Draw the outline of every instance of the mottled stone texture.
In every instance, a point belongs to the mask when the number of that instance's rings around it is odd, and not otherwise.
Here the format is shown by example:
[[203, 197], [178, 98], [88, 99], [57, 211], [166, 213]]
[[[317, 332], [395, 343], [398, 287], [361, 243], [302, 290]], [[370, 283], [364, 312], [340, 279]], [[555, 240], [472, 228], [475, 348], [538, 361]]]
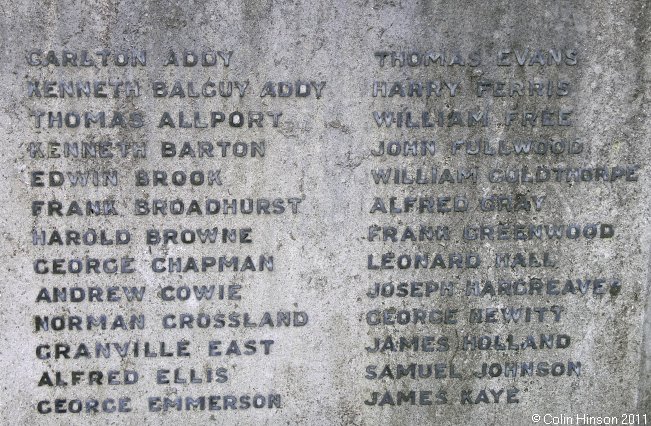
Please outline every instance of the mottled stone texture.
[[[651, 339], [649, 197], [649, 2], [644, 0], [540, 1], [195, 1], [1, 1], [0, 6], [0, 151], [2, 248], [0, 371], [2, 424], [311, 424], [315, 425], [484, 424], [530, 424], [534, 414], [577, 420], [576, 416], [592, 416], [651, 415]], [[204, 204], [206, 199], [283, 199], [287, 208], [283, 214], [223, 215], [135, 215], [135, 200], [178, 199]], [[38, 359], [37, 346], [87, 343], [94, 354], [94, 342], [165, 342], [169, 347], [189, 340], [190, 357], [122, 358]], [[265, 312], [306, 312], [309, 319], [305, 326], [164, 329], [165, 315], [247, 313], [258, 324]], [[145, 50], [147, 66], [31, 67], [25, 58], [34, 49], [46, 52]], [[273, 272], [158, 272], [152, 269], [153, 259], [224, 256], [273, 256]], [[148, 158], [30, 158], [29, 144], [101, 142], [147, 143]], [[149, 411], [147, 398], [202, 397], [280, 394], [281, 408], [211, 410]], [[56, 81], [139, 81], [141, 96], [104, 97], [28, 97], [28, 81]], [[615, 181], [489, 182], [490, 171], [540, 168], [617, 168], [625, 174]], [[495, 155], [452, 152], [456, 141], [513, 141], [579, 142], [580, 153]], [[251, 228], [252, 243], [146, 244], [146, 230], [216, 228]], [[161, 142], [191, 142], [265, 142], [265, 156], [161, 158]], [[43, 288], [145, 287], [143, 302], [36, 302]], [[145, 315], [144, 330], [36, 330], [36, 317], [102, 316]], [[129, 230], [132, 242], [125, 245], [33, 245], [32, 230], [89, 230]], [[132, 273], [36, 274], [35, 260], [134, 257]], [[568, 348], [510, 350], [463, 350], [463, 336], [513, 336], [516, 342], [543, 334], [570, 337]], [[371, 171], [391, 168], [432, 171], [476, 170], [477, 181], [377, 185]], [[513, 240], [515, 225], [613, 225], [614, 237]], [[118, 216], [32, 216], [32, 201], [114, 200]], [[222, 186], [135, 186], [135, 171], [205, 171], [219, 169]], [[580, 374], [481, 378], [473, 374], [483, 365], [515, 363], [581, 363]], [[107, 399], [130, 398], [130, 413], [39, 414], [38, 401]], [[34, 187], [34, 172], [69, 172], [117, 170], [119, 186]], [[462, 212], [371, 212], [378, 197], [388, 203], [393, 196], [400, 207], [407, 197], [462, 197], [469, 203]], [[365, 293], [377, 282], [454, 282], [451, 296], [369, 298]], [[71, 380], [71, 371], [138, 371], [138, 383], [131, 385], [88, 385], [87, 373], [78, 386], [38, 386], [45, 372]], [[106, 111], [107, 127], [35, 128], [34, 111]], [[370, 325], [367, 313], [393, 309], [406, 312], [456, 309], [456, 323]], [[158, 294], [168, 286], [238, 285], [241, 300], [162, 301]], [[446, 85], [439, 96], [373, 96], [373, 83], [410, 81], [459, 83], [454, 97]], [[458, 51], [466, 65], [381, 66], [376, 52], [446, 52], [448, 63]], [[263, 127], [220, 123], [214, 128], [179, 128], [179, 110], [192, 122], [196, 110], [207, 123], [211, 112], [264, 112]], [[541, 294], [466, 296], [467, 280], [543, 282]], [[186, 50], [233, 52], [227, 68], [220, 56], [215, 67], [163, 66], [170, 49], [180, 54]], [[373, 269], [387, 253], [411, 255], [441, 253], [443, 266], [415, 269]], [[226, 369], [226, 383], [156, 383], [158, 369], [199, 371]], [[369, 378], [370, 372], [410, 364], [439, 365], [442, 378]], [[372, 155], [382, 141], [435, 141], [435, 155]], [[308, 97], [262, 96], [266, 82], [326, 82], [318, 99], [313, 85]], [[190, 80], [198, 91], [205, 82], [248, 82], [244, 96], [190, 97], [187, 91]], [[540, 200], [539, 210], [482, 211], [480, 199], [494, 195]], [[398, 337], [431, 337], [433, 350], [369, 352], [366, 347]], [[207, 356], [209, 341], [257, 341], [256, 355]], [[415, 228], [417, 241], [386, 241], [368, 236], [371, 225]], [[507, 323], [501, 311], [510, 308], [547, 308], [543, 321]], [[509, 239], [470, 240], [462, 231], [483, 226], [511, 228]], [[546, 266], [494, 265], [499, 253], [533, 255]], [[186, 97], [154, 97], [152, 83], [181, 81]], [[411, 113], [412, 124], [378, 125], [373, 112]], [[143, 117], [143, 127], [107, 126], [116, 111]], [[569, 280], [590, 280], [590, 286], [561, 296], [545, 284], [556, 278], [560, 292]], [[418, 241], [419, 225], [447, 228], [449, 238]], [[449, 255], [480, 256], [479, 267], [451, 267]], [[535, 50], [561, 52], [560, 64], [535, 64]], [[471, 309], [494, 309], [495, 322], [470, 322]], [[528, 96], [528, 81], [546, 84], [543, 96]], [[487, 123], [468, 126], [468, 112], [487, 114]], [[535, 125], [521, 125], [525, 111], [536, 112]], [[507, 93], [513, 82], [522, 82], [523, 96]], [[570, 111], [568, 126], [559, 126], [559, 111]], [[505, 96], [493, 96], [499, 81], [506, 82]], [[431, 112], [432, 127], [423, 127], [422, 111]], [[167, 111], [177, 127], [159, 124]], [[492, 82], [483, 97], [476, 94], [482, 82]], [[602, 279], [604, 294], [594, 294], [595, 280]], [[289, 198], [301, 200], [294, 215], [288, 205]], [[510, 126], [504, 122], [509, 110], [518, 113]], [[462, 125], [451, 122], [454, 110], [461, 112]], [[500, 50], [504, 56], [512, 65], [497, 66]], [[262, 341], [275, 341], [265, 356]], [[480, 52], [481, 63], [471, 64], [474, 52]], [[383, 406], [369, 405], [374, 393]], [[517, 66], [517, 51], [528, 62]], [[496, 404], [490, 391], [503, 392]], [[281, 113], [276, 127], [270, 113]], [[399, 391], [408, 399], [397, 406]], [[556, 322], [552, 308], [562, 310]], [[450, 365], [461, 378], [451, 377]]]

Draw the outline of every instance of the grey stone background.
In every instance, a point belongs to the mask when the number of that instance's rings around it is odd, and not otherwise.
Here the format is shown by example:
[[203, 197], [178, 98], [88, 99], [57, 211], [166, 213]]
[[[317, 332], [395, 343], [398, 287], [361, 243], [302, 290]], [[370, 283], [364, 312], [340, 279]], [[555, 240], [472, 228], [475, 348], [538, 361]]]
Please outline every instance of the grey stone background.
[[[651, 357], [649, 286], [649, 70], [649, 4], [645, 1], [458, 1], [326, 1], [234, 2], [4, 1], [0, 3], [1, 100], [2, 248], [0, 417], [3, 424], [394, 424], [530, 424], [532, 414], [614, 416], [629, 413], [651, 414]], [[435, 307], [438, 301], [370, 300], [364, 294], [373, 281], [497, 279], [513, 276], [618, 277], [623, 285], [619, 296], [559, 298], [534, 297], [518, 300], [453, 298], [454, 307], [561, 304], [567, 309], [562, 322], [518, 327], [452, 326], [368, 327], [364, 313], [379, 306]], [[639, 182], [528, 185], [441, 185], [430, 188], [375, 186], [369, 172], [374, 167], [427, 165], [443, 167], [499, 167], [542, 164], [583, 166], [641, 164]], [[272, 355], [209, 360], [195, 355], [188, 361], [130, 358], [126, 360], [42, 361], [33, 356], [36, 345], [44, 341], [146, 340], [174, 342], [185, 337], [200, 345], [214, 338], [269, 338], [277, 341]], [[509, 108], [541, 108], [572, 108], [575, 125], [565, 130], [506, 128], [493, 122], [488, 128], [417, 130], [378, 129], [370, 113], [375, 110], [433, 110], [487, 106], [499, 117]], [[372, 338], [389, 334], [457, 336], [461, 333], [508, 334], [568, 332], [573, 339], [570, 349], [529, 354], [451, 351], [435, 357], [418, 354], [371, 355], [363, 351]], [[472, 369], [485, 362], [525, 360], [581, 360], [582, 377], [368, 381], [363, 375], [367, 364], [451, 362]], [[373, 197], [461, 193], [473, 198], [486, 193], [529, 193], [548, 197], [540, 213], [470, 213], [430, 217], [370, 215]], [[142, 196], [191, 199], [214, 196], [218, 197], [304, 197], [299, 215], [270, 217], [221, 216], [214, 218], [132, 216], [133, 199]], [[613, 240], [476, 243], [457, 238], [466, 223], [614, 223], [618, 232]], [[311, 316], [307, 327], [270, 330], [160, 330], [163, 313], [233, 311], [263, 312], [281, 309], [304, 310]], [[544, 138], [550, 136], [581, 140], [586, 148], [581, 155], [521, 159], [450, 156], [444, 144], [457, 138]], [[145, 160], [115, 159], [109, 161], [31, 160], [26, 152], [29, 141], [88, 141], [97, 137], [148, 142], [153, 154]], [[520, 404], [460, 405], [456, 399], [443, 406], [368, 407], [363, 402], [373, 391], [446, 388], [454, 396], [464, 389], [512, 388], [520, 388]], [[274, 254], [275, 272], [254, 274], [154, 274], [146, 262], [161, 252], [163, 256], [216, 255], [222, 253]], [[147, 413], [146, 396], [258, 393], [281, 393], [282, 410]], [[113, 76], [142, 81], [142, 95], [135, 99], [27, 99], [27, 79], [105, 79]], [[162, 111], [269, 110], [284, 112], [279, 128], [198, 130], [156, 129]], [[366, 255], [388, 252], [480, 252], [488, 261], [480, 269], [408, 273], [367, 271]], [[250, 226], [255, 230], [253, 247], [158, 246], [147, 249], [141, 233], [149, 227], [181, 227]], [[32, 48], [47, 50], [147, 49], [147, 67], [62, 68], [26, 66], [25, 53]], [[33, 110], [142, 110], [148, 123], [141, 129], [35, 129], [28, 114]], [[34, 334], [32, 316], [97, 313], [146, 313], [147, 330], [136, 332]], [[262, 159], [160, 160], [156, 148], [160, 141], [222, 140], [267, 141], [267, 155]], [[35, 276], [31, 265], [35, 257], [130, 256], [138, 258], [136, 274], [113, 277]], [[35, 304], [40, 286], [145, 285], [148, 293], [144, 304]], [[573, 92], [567, 98], [533, 99], [475, 98], [470, 90], [481, 76], [495, 79], [568, 78]], [[485, 63], [478, 67], [380, 68], [373, 53], [379, 50], [429, 50], [433, 49], [483, 50]], [[135, 239], [128, 247], [36, 247], [31, 244], [31, 229], [130, 228]], [[240, 99], [153, 99], [149, 85], [154, 80], [248, 80], [253, 91]], [[35, 386], [42, 371], [135, 368], [144, 377], [137, 386], [49, 388]], [[115, 197], [124, 214], [120, 217], [56, 219], [29, 216], [31, 199], [91, 199]], [[222, 169], [226, 188], [134, 188], [132, 170], [137, 169]], [[30, 188], [29, 173], [34, 170], [78, 170], [88, 168], [118, 168], [121, 187], [76, 189]], [[371, 97], [372, 80], [460, 79], [464, 92], [460, 97], [385, 99]], [[170, 283], [241, 283], [243, 287], [241, 302], [158, 304], [154, 291]], [[443, 243], [385, 244], [365, 241], [368, 225], [395, 223], [449, 225], [457, 237]], [[34, 408], [39, 399], [132, 396], [135, 411], [127, 414], [41, 415]], [[499, 48], [576, 48], [580, 58], [576, 67], [495, 67], [494, 55]], [[230, 380], [224, 385], [164, 386], [151, 382], [157, 367], [228, 367]], [[443, 142], [435, 159], [373, 158], [369, 153], [379, 140], [414, 140], [424, 137]], [[167, 50], [234, 50], [231, 66], [206, 68], [161, 67]], [[559, 265], [549, 270], [494, 270], [489, 260], [495, 251], [553, 252]], [[322, 99], [260, 98], [264, 82], [299, 80], [327, 81]]]

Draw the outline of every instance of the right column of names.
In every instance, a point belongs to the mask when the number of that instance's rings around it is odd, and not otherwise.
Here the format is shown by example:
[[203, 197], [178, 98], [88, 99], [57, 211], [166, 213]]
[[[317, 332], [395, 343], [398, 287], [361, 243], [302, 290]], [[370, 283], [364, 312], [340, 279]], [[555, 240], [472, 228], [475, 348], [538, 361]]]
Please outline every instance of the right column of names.
[[369, 156], [368, 183], [370, 190], [364, 201], [369, 226], [360, 230], [366, 241], [366, 288], [358, 290], [369, 338], [360, 345], [368, 361], [362, 374], [368, 384], [363, 403], [368, 406], [514, 404], [532, 397], [544, 397], [536, 391], [544, 387], [572, 388], [583, 374], [598, 374], [599, 362], [590, 358], [591, 318], [626, 289], [627, 283], [604, 266], [622, 257], [612, 243], [621, 237], [619, 225], [606, 203], [622, 186], [638, 183], [640, 165], [635, 162], [612, 164], [590, 145], [599, 135], [591, 134], [576, 96], [589, 96], [578, 77], [582, 59], [577, 49], [552, 46], [528, 47], [503, 46], [491, 50], [373, 51], [376, 70], [366, 83], [373, 107], [367, 116], [374, 130], [363, 141]]

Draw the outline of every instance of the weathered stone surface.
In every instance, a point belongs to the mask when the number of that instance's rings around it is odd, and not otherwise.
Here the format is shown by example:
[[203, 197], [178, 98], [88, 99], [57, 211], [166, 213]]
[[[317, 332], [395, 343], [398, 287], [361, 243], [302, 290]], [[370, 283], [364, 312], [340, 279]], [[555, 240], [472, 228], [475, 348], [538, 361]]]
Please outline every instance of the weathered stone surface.
[[[0, 416], [3, 424], [513, 424], [579, 421], [585, 416], [651, 422], [649, 265], [649, 5], [646, 1], [466, 2], [421, 1], [293, 2], [34, 2], [2, 2], [0, 107], [2, 198], [2, 396]], [[98, 411], [111, 411], [121, 397], [124, 412], [94, 412], [92, 402], [78, 414], [73, 400], [100, 401]], [[215, 290], [210, 300], [196, 296], [203, 287]], [[90, 353], [69, 360], [83, 343]], [[109, 358], [94, 345], [111, 343]], [[385, 293], [380, 298], [367, 295], [377, 287]], [[505, 373], [516, 364], [516, 378]]]

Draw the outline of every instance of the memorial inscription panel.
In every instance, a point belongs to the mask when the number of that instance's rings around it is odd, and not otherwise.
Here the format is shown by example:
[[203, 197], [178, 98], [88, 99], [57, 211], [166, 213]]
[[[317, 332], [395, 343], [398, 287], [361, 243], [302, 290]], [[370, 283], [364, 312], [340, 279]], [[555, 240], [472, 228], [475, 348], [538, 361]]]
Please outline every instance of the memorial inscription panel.
[[609, 2], [334, 2], [148, 2], [137, 6], [116, 2], [25, 2], [2, 5], [2, 177], [3, 263], [2, 424], [463, 424], [650, 424], [649, 251], [649, 7], [645, 1]]

